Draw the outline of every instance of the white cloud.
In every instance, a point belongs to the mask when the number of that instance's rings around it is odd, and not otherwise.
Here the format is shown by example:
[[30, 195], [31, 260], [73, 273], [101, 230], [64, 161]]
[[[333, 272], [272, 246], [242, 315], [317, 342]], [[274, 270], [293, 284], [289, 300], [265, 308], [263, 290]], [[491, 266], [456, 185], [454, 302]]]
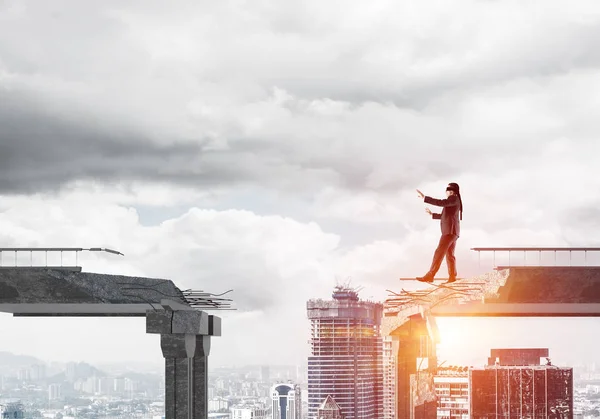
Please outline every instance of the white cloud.
[[[306, 298], [328, 295], [336, 277], [364, 286], [364, 295], [381, 297], [384, 288], [397, 286], [396, 277], [421, 275], [429, 265], [439, 234], [439, 224], [428, 219], [413, 189], [440, 197], [448, 181], [461, 184], [465, 206], [462, 236], [458, 245], [459, 269], [467, 274], [478, 271], [470, 246], [592, 244], [599, 200], [598, 91], [600, 57], [596, 43], [600, 10], [598, 2], [550, 1], [542, 8], [532, 2], [457, 1], [425, 4], [299, 1], [230, 2], [181, 2], [176, 9], [160, 2], [66, 3], [61, 7], [48, 3], [3, 1], [0, 8], [0, 186], [14, 195], [1, 201], [0, 229], [3, 245], [104, 246], [124, 251], [126, 258], [90, 254], [84, 263], [90, 270], [171, 278], [183, 287], [194, 286], [219, 292], [232, 287], [243, 312], [226, 314], [225, 335], [213, 348], [242, 363], [265, 358], [261, 344], [241, 354], [231, 352], [254, 341], [273, 342], [286, 327], [304, 331]], [[76, 358], [80, 350], [100, 357], [111, 351], [90, 332], [85, 338], [61, 334], [66, 346], [48, 353], [49, 357]], [[30, 337], [10, 343], [26, 352], [53, 336], [52, 322], [36, 335], [34, 320], [16, 319], [1, 323], [7, 335], [16, 336], [21, 324], [31, 324]], [[281, 359], [295, 359], [304, 343], [298, 334]], [[163, 223], [142, 223], [143, 206], [162, 214]], [[125, 322], [119, 340], [144, 329], [136, 323]], [[115, 322], [103, 320], [93, 324], [98, 332], [106, 325], [107, 337]], [[83, 321], [64, 319], [59, 324], [79, 328]], [[140, 350], [151, 341], [149, 337], [134, 343]]]
[[[80, 260], [87, 271], [173, 279], [182, 289], [191, 288], [219, 293], [231, 288], [238, 312], [223, 312], [225, 335], [213, 341], [213, 362], [218, 364], [271, 362], [276, 363], [302, 363], [305, 355], [308, 324], [306, 317], [306, 301], [311, 298], [328, 298], [336, 281], [351, 280], [352, 285], [362, 287], [361, 296], [378, 300], [386, 298], [386, 289], [417, 289], [418, 283], [398, 283], [397, 278], [421, 275], [428, 269], [439, 235], [439, 224], [435, 221], [416, 227], [396, 240], [370, 240], [363, 244], [340, 247], [340, 236], [325, 232], [316, 223], [304, 223], [278, 216], [259, 216], [250, 211], [236, 210], [215, 211], [193, 208], [184, 214], [154, 226], [141, 225], [135, 209], [113, 202], [114, 194], [109, 193], [107, 203], [101, 196], [81, 186], [56, 198], [44, 197], [10, 198], [5, 201], [0, 223], [5, 246], [106, 246], [125, 252], [125, 257], [96, 254], [82, 255]], [[3, 349], [58, 360], [87, 359], [99, 362], [132, 359], [160, 362], [159, 342], [153, 336], [145, 336], [143, 320], [123, 320], [117, 324], [115, 319], [13, 319], [3, 315], [0, 332], [4, 336]], [[458, 266], [461, 275], [473, 275], [491, 268], [491, 259], [484, 254], [482, 268], [477, 267], [477, 256], [468, 249], [474, 245], [563, 244], [554, 232], [512, 228], [490, 234], [467, 221], [457, 248]], [[281, 345], [285, 350], [272, 351], [272, 344]], [[50, 345], [42, 343], [53, 339], [56, 343]], [[444, 276], [445, 265], [439, 275]]]
[[[329, 293], [334, 284], [334, 274], [330, 261], [336, 250], [339, 240], [337, 236], [325, 233], [314, 223], [304, 224], [278, 216], [258, 216], [249, 211], [218, 211], [193, 208], [181, 216], [150, 227], [140, 225], [135, 209], [104, 202], [97, 196], [79, 189], [70, 196], [66, 193], [59, 199], [32, 197], [28, 199], [10, 199], [0, 217], [4, 243], [16, 246], [105, 246], [122, 251], [126, 258], [91, 254], [79, 256], [86, 271], [128, 274], [171, 279], [183, 289], [190, 288], [218, 293], [234, 288], [232, 296], [241, 315], [227, 314], [233, 321], [224, 325], [225, 333], [222, 344], [215, 342], [215, 351], [222, 351], [221, 361], [232, 357], [250, 363], [253, 357], [241, 351], [246, 345], [244, 339], [252, 330], [261, 331], [271, 340], [276, 339], [284, 322], [299, 327], [302, 323], [303, 302], [320, 293]], [[35, 321], [27, 320], [2, 321], [5, 348], [53, 358], [76, 359], [78, 351], [91, 358], [113, 357], [118, 360], [127, 354], [95, 349], [94, 345], [102, 341], [101, 348], [106, 348], [106, 339], [112, 340], [111, 327], [113, 320], [92, 320], [88, 329], [83, 319], [60, 319], [53, 328], [46, 319], [44, 333], [39, 337], [18, 333], [24, 323], [34, 328]], [[144, 333], [143, 322], [123, 321], [119, 334], [126, 328], [133, 336]], [[62, 345], [48, 348], [34, 343], [52, 336], [52, 330], [64, 341]], [[126, 344], [140, 352], [150, 339], [132, 339]], [[299, 352], [293, 350], [282, 354], [281, 362], [293, 360]], [[64, 327], [78, 332], [69, 337], [59, 330]], [[243, 312], [259, 312], [258, 317], [246, 317]], [[294, 317], [281, 316], [291, 312], [295, 313]], [[157, 351], [151, 351], [148, 356], [155, 356]], [[296, 345], [303, 340], [298, 335]]]
[[[218, 6], [184, 1], [178, 10], [167, 10], [159, 3], [145, 3], [144, 7], [118, 2], [58, 9], [27, 4], [16, 12], [5, 11], [0, 50], [4, 51], [2, 88], [12, 90], [9, 104], [19, 96], [27, 97], [31, 107], [54, 119], [69, 122], [62, 130], [70, 130], [74, 122], [109, 132], [135, 132], [141, 148], [149, 143], [164, 145], [187, 143], [198, 145], [198, 150], [168, 165], [159, 165], [144, 153], [106, 168], [129, 180], [170, 175], [169, 182], [204, 186], [208, 177], [221, 184], [260, 183], [282, 190], [306, 189], [317, 195], [321, 185], [354, 189], [413, 188], [412, 183], [459, 175], [465, 168], [498, 176], [507, 162], [524, 164], [522, 154], [531, 155], [550, 141], [565, 137], [584, 142], [595, 138], [599, 128], [592, 115], [600, 96], [586, 87], [597, 83], [598, 58], [592, 40], [600, 11], [593, 1], [574, 6], [560, 0], [540, 11], [533, 4], [462, 1], [451, 6], [437, 2], [433, 8], [389, 2], [367, 8], [361, 3], [344, 2], [339, 10], [332, 3], [287, 1], [277, 5], [255, 3], [251, 7], [231, 0]], [[96, 163], [101, 150], [71, 147], [78, 169], [67, 175], [71, 180], [99, 172]], [[31, 158], [52, 173], [51, 155]], [[62, 132], [47, 141], [60, 144]], [[45, 37], [30, 38], [36, 31], [44, 31]], [[38, 42], [48, 54], [39, 54]]]

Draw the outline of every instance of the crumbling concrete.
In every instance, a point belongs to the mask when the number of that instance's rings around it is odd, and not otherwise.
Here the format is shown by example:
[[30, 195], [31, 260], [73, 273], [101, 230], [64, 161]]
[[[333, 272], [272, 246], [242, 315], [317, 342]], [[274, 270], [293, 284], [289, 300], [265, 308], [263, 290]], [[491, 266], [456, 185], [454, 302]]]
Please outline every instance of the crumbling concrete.
[[179, 304], [164, 300], [162, 304], [165, 310], [148, 310], [146, 320], [146, 327], [147, 333], [156, 333], [161, 335], [161, 346], [165, 362], [166, 393], [165, 398], [166, 418], [179, 419], [205, 418], [207, 414], [207, 393], [208, 385], [207, 376], [208, 358], [210, 351], [210, 336], [220, 336], [220, 318], [205, 313], [183, 307]]
[[191, 307], [175, 284], [171, 280], [110, 275], [60, 269], [22, 268], [0, 269], [0, 311], [20, 316], [146, 316], [146, 333], [161, 334], [161, 347], [165, 361], [165, 419], [204, 419], [208, 417], [207, 393], [207, 369], [211, 336], [221, 336], [221, 319]]
[[467, 295], [460, 301], [448, 301], [435, 306], [431, 305], [431, 313], [436, 316], [488, 316], [549, 317], [600, 317], [600, 267], [564, 267], [544, 266], [542, 267], [512, 267], [498, 270], [497, 272], [506, 275], [506, 280], [497, 286], [494, 292], [487, 292], [483, 294], [477, 292]]
[[146, 310], [152, 305], [160, 307], [161, 300], [167, 298], [187, 305], [181, 292], [172, 281], [164, 279], [124, 276], [50, 269], [7, 268], [0, 270], [0, 312], [14, 313], [15, 315], [64, 316], [146, 316]]
[[555, 303], [562, 304], [575, 303], [579, 304], [600, 303], [600, 267], [549, 267], [515, 267], [507, 268], [509, 273], [506, 283], [498, 289], [498, 298], [488, 298], [485, 302], [492, 303]]
[[[395, 389], [396, 417], [428, 417], [433, 402], [427, 380], [417, 379], [427, 377], [428, 371], [418, 371], [415, 361], [422, 356], [422, 340], [427, 336], [436, 344], [435, 328], [428, 327], [427, 319], [438, 316], [600, 316], [600, 267], [582, 267], [529, 266], [503, 268], [472, 278], [461, 279], [448, 288], [423, 287], [428, 289], [410, 293], [405, 291], [394, 293], [384, 306], [384, 315], [381, 334], [393, 337], [397, 384]], [[571, 400], [559, 393], [556, 405], [568, 410]], [[432, 365], [436, 364], [434, 351], [429, 361]], [[566, 374], [563, 381], [572, 379]]]
[[437, 327], [433, 318], [424, 318], [419, 314], [404, 319], [404, 323], [390, 333], [394, 343], [393, 348], [393, 355], [395, 359], [395, 371], [396, 382], [394, 387], [395, 417], [411, 419], [435, 419], [437, 410], [433, 378], [434, 373], [437, 367], [436, 344], [438, 340]]

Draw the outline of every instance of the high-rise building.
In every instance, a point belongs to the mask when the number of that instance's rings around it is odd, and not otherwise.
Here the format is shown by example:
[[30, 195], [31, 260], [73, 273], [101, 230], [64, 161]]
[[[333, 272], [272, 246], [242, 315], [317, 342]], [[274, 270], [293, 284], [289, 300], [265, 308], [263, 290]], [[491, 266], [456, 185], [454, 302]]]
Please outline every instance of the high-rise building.
[[296, 365], [295, 378], [296, 382], [302, 383], [303, 381], [304, 383], [304, 373], [301, 365]]
[[469, 373], [467, 367], [451, 367], [447, 368], [439, 368], [436, 375], [433, 377], [434, 381], [435, 392], [437, 397], [437, 419], [468, 419], [471, 417], [469, 411], [470, 407], [469, 388]]
[[59, 384], [50, 384], [48, 387], [48, 398], [50, 401], [60, 399], [62, 395], [61, 392], [61, 385]]
[[325, 400], [321, 403], [317, 411], [317, 419], [345, 419], [341, 412], [341, 408], [340, 407], [331, 396], [327, 396]]
[[208, 400], [208, 411], [211, 412], [218, 412], [226, 410], [230, 409], [229, 408], [229, 401], [222, 397], [218, 397], [220, 398], [213, 398]]
[[109, 377], [102, 377], [98, 380], [99, 384], [98, 393], [101, 395], [109, 395], [113, 393], [114, 389], [114, 379]]
[[30, 368], [30, 372], [31, 380], [33, 381], [37, 381], [45, 379], [47, 374], [46, 371], [46, 366], [43, 364], [35, 364], [37, 365], [32, 365]]
[[[124, 384], [124, 388], [125, 392], [129, 393], [133, 393], [137, 392], [140, 388], [140, 383], [139, 381], [135, 381], [128, 378], [126, 378]], [[161, 382], [161, 387], [163, 384], [163, 382]]]
[[573, 369], [552, 366], [549, 360], [545, 365], [539, 365], [539, 359], [548, 356], [548, 349], [512, 349], [508, 350], [493, 350], [487, 366], [483, 368], [472, 368], [469, 372], [469, 384], [471, 389], [470, 406], [471, 416], [479, 418], [507, 418], [511, 417], [528, 418], [569, 418], [573, 416]]
[[77, 363], [73, 362], [69, 362], [66, 367], [66, 371], [65, 374], [66, 380], [71, 382], [75, 382], [78, 377], [77, 376]]
[[311, 351], [308, 361], [308, 419], [316, 419], [319, 406], [330, 395], [340, 407], [344, 419], [380, 419], [382, 415], [382, 388], [383, 384], [382, 361], [382, 342], [380, 330], [383, 308], [381, 304], [367, 301], [360, 301], [357, 292], [349, 287], [337, 286], [332, 294], [333, 300], [325, 301], [320, 299], [307, 301], [308, 317], [311, 323]]
[[27, 382], [31, 381], [31, 372], [29, 368], [23, 368], [19, 370], [17, 376], [18, 376], [18, 380], [22, 382]]
[[435, 419], [437, 415], [437, 402], [434, 386], [434, 378], [438, 363], [436, 351], [436, 345], [439, 340], [439, 335], [437, 325], [433, 316], [416, 313], [408, 313], [403, 317], [391, 316], [386, 316], [383, 321], [382, 333], [385, 339], [384, 344], [384, 389], [383, 398], [385, 419], [395, 419], [399, 418], [414, 419]]
[[514, 349], [491, 349], [490, 353], [490, 357], [488, 357], [488, 365], [515, 366], [521, 366], [540, 365], [540, 361], [544, 358], [548, 360], [549, 352], [548, 348], [533, 348], [519, 349], [521, 348]]
[[383, 393], [382, 399], [383, 405], [383, 419], [396, 419], [395, 392], [395, 388], [397, 380], [396, 375], [396, 365], [393, 347], [394, 343], [391, 336], [383, 336], [382, 340], [383, 342], [383, 358], [382, 362], [383, 368], [383, 385], [382, 389]]
[[124, 395], [125, 393], [125, 378], [123, 377], [116, 377], [118, 378], [114, 378], [113, 385], [114, 394], [119, 395]]
[[265, 383], [269, 383], [270, 381], [270, 367], [268, 366], [261, 366], [260, 371], [260, 376], [261, 382]]
[[287, 383], [274, 385], [271, 389], [272, 409], [272, 419], [301, 419], [301, 391], [299, 386]]

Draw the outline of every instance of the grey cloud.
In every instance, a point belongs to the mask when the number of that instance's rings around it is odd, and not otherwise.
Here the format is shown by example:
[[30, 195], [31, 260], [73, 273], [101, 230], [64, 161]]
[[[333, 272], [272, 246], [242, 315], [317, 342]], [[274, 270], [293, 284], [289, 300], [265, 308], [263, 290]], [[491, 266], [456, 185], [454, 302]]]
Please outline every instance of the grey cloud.
[[[4, 91], [0, 104], [0, 191], [11, 193], [30, 193], [52, 190], [56, 191], [75, 180], [94, 180], [104, 182], [123, 182], [139, 180], [171, 183], [202, 188], [255, 184], [270, 188], [297, 193], [318, 191], [323, 185], [331, 185], [353, 190], [370, 188], [385, 191], [393, 191], [442, 177], [456, 177], [464, 169], [465, 153], [474, 153], [479, 157], [493, 153], [483, 145], [472, 147], [458, 144], [452, 149], [443, 147], [429, 151], [411, 151], [410, 142], [389, 145], [390, 151], [382, 155], [369, 153], [368, 140], [363, 147], [355, 145], [337, 150], [329, 150], [314, 142], [296, 142], [239, 138], [230, 140], [228, 148], [222, 150], [208, 149], [210, 140], [157, 142], [146, 131], [116, 122], [99, 122], [89, 115], [92, 110], [78, 111], [72, 115], [54, 112], [33, 100], [20, 97], [18, 92]], [[369, 186], [369, 176], [382, 165], [392, 165], [392, 175], [377, 186]], [[481, 159], [472, 159], [470, 169], [490, 163]], [[424, 158], [429, 158], [433, 164], [423, 164]]]
[[55, 190], [74, 180], [85, 179], [95, 179], [116, 182], [120, 180], [132, 180], [149, 177], [158, 180], [169, 180], [178, 175], [175, 168], [201, 153], [201, 146], [197, 144], [175, 144], [167, 146], [155, 145], [138, 133], [111, 127], [95, 126], [89, 123], [61, 120], [37, 108], [35, 103], [14, 99], [13, 95], [3, 92], [0, 106], [0, 190], [7, 192], [36, 192], [46, 190]]
[[242, 139], [233, 141], [230, 150], [205, 150], [206, 141], [181, 141], [166, 145], [155, 143], [145, 132], [118, 124], [100, 124], [91, 117], [79, 112], [73, 116], [59, 115], [32, 100], [19, 97], [18, 92], [4, 91], [0, 107], [0, 191], [12, 193], [30, 193], [59, 189], [72, 181], [89, 179], [107, 182], [142, 180], [177, 183], [202, 188], [240, 184], [248, 182], [286, 189], [318, 187], [320, 183], [330, 181], [351, 188], [361, 187], [372, 168], [370, 163], [344, 155], [335, 156], [301, 155], [296, 150], [298, 146]]
[[[494, 38], [485, 48], [481, 43], [494, 35], [493, 30], [485, 27], [488, 17], [480, 19], [459, 18], [456, 23], [464, 26], [462, 32], [449, 31], [450, 35], [446, 37], [447, 26], [443, 25], [421, 36], [414, 34], [401, 41], [394, 39], [394, 33], [377, 37], [377, 29], [373, 27], [373, 32], [360, 42], [344, 44], [334, 51], [328, 61], [315, 61], [313, 65], [298, 71], [290, 69], [286, 75], [275, 74], [267, 69], [264, 84], [280, 86], [298, 97], [309, 99], [324, 97], [356, 103], [371, 101], [383, 103], [389, 102], [403, 108], [422, 110], [437, 98], [446, 94], [479, 90], [491, 86], [500, 86], [513, 80], [526, 79], [541, 79], [566, 75], [576, 70], [597, 69], [600, 65], [600, 55], [599, 51], [600, 27], [598, 19], [590, 15], [585, 22], [578, 19], [553, 21], [551, 16], [524, 24], [508, 29], [513, 22], [506, 22], [507, 34], [504, 45]], [[395, 47], [410, 50], [399, 64], [390, 59], [396, 56]], [[437, 71], [427, 74], [440, 58], [448, 64]], [[383, 51], [383, 59], [371, 59], [372, 51]], [[422, 68], [422, 74], [417, 71], [409, 74], [409, 70]], [[503, 17], [492, 22], [495, 26]]]
[[[598, 25], [572, 23], [549, 35], [545, 33], [516, 45], [517, 38], [484, 52], [473, 63], [463, 58], [479, 38], [467, 34], [483, 29], [467, 19], [468, 28], [445, 40], [443, 31], [394, 39], [391, 20], [384, 23], [385, 32], [377, 33], [379, 15], [365, 29], [370, 34], [355, 41], [342, 41], [347, 28], [325, 25], [326, 9], [320, 19], [313, 19], [309, 9], [297, 3], [293, 13], [284, 5], [236, 11], [228, 22], [227, 7], [185, 4], [185, 12], [169, 10], [153, 2], [143, 10], [118, 2], [87, 5], [65, 1], [63, 7], [25, 3], [23, 9], [7, 14], [0, 27], [0, 191], [19, 193], [57, 189], [74, 180], [89, 179], [112, 182], [142, 179], [151, 181], [180, 183], [204, 188], [251, 183], [294, 193], [319, 190], [324, 184], [351, 189], [397, 190], [440, 178], [456, 178], [463, 170], [501, 170], [505, 160], [523, 159], [540, 137], [495, 138], [491, 145], [481, 141], [467, 141], [455, 132], [446, 132], [456, 126], [431, 128], [425, 109], [436, 98], [451, 94], [449, 101], [458, 103], [487, 85], [498, 85], [515, 78], [544, 76], [597, 66], [600, 61], [595, 39], [600, 39]], [[237, 125], [236, 114], [249, 100], [231, 84], [234, 80], [251, 92], [268, 91], [274, 86], [285, 88], [297, 98], [324, 98], [348, 100], [354, 110], [364, 101], [391, 102], [412, 112], [399, 139], [367, 119], [361, 122], [374, 132], [361, 138], [351, 120], [334, 122], [345, 129], [319, 139], [302, 137], [303, 125], [290, 118], [290, 127], [269, 136], [269, 126], [262, 135], [246, 134]], [[189, 41], [198, 48], [197, 56], [177, 55], [153, 58], [152, 43], [144, 44], [144, 33], [155, 24], [162, 35], [179, 25], [189, 30]], [[104, 93], [70, 111], [60, 94], [35, 89], [43, 76], [47, 83], [78, 83]], [[214, 122], [209, 115], [198, 119], [195, 132], [182, 134], [181, 127], [189, 121], [188, 103], [197, 100], [218, 102], [230, 114], [224, 122]], [[164, 146], [144, 123], [165, 114], [173, 117], [172, 141]], [[446, 53], [452, 66], [427, 75], [408, 73], [403, 63], [414, 62], [425, 67]], [[225, 21], [239, 32], [223, 33], [220, 25], [185, 25], [195, 6], [217, 21]], [[28, 97], [18, 88], [2, 89], [2, 70], [22, 78]], [[226, 139], [228, 148], [211, 149], [211, 131]], [[399, 62], [390, 64], [396, 46], [407, 47]], [[50, 112], [41, 103], [47, 104], [68, 109], [62, 113]], [[377, 172], [390, 173], [389, 179], [370, 182]], [[106, 108], [113, 106], [118, 117], [105, 118]], [[168, 45], [170, 40], [158, 35], [154, 41]], [[336, 149], [327, 145], [329, 141], [342, 143]], [[148, 102], [145, 108], [128, 102]], [[213, 87], [209, 97], [205, 84]], [[291, 109], [293, 117], [302, 111]], [[43, 31], [44, 37], [31, 35]], [[368, 55], [378, 51], [382, 57]], [[238, 36], [248, 30], [248, 37]]]
[[[238, 33], [223, 34], [219, 25], [191, 26], [190, 39], [203, 44], [207, 38], [217, 40], [208, 49], [202, 48], [197, 58], [185, 63], [190, 71], [207, 79], [228, 82], [232, 75], [243, 75], [266, 87], [275, 85], [285, 88], [296, 96], [310, 99], [324, 97], [361, 103], [365, 101], [391, 102], [401, 107], [422, 109], [433, 99], [448, 92], [473, 89], [504, 83], [513, 79], [565, 74], [579, 68], [597, 68], [600, 63], [597, 41], [600, 37], [600, 26], [590, 17], [588, 22], [573, 20], [558, 24], [551, 21], [552, 15], [531, 23], [515, 22], [516, 35], [507, 31], [506, 43], [484, 47], [479, 43], [489, 37], [498, 44], [494, 31], [484, 26], [491, 18], [483, 12], [480, 19], [467, 13], [459, 18], [460, 30], [452, 29], [442, 20], [436, 30], [421, 34], [398, 31], [398, 24], [409, 18], [398, 14], [398, 23], [386, 17], [403, 9], [400, 5], [365, 21], [369, 30], [361, 38], [348, 29], [323, 19], [330, 13], [327, 7], [314, 10], [300, 2], [284, 2], [270, 8], [257, 4], [250, 10], [205, 5], [183, 2], [181, 12], [168, 12], [152, 1], [141, 11], [134, 4], [110, 3], [102, 6], [68, 2], [68, 7], [28, 7], [19, 19], [5, 21], [0, 30], [0, 53], [7, 65], [16, 71], [53, 73], [62, 77], [92, 79], [97, 74], [110, 74], [115, 68], [122, 69], [124, 78], [130, 77], [126, 69], [153, 65], [149, 52], [133, 41], [129, 31], [135, 32], [128, 20], [118, 19], [119, 12], [138, 16], [140, 21], [157, 22], [162, 31], [170, 22], [185, 21], [183, 13], [192, 14], [194, 10], [217, 21], [236, 21], [239, 32], [250, 31], [248, 35], [261, 34], [261, 43], [232, 42]], [[424, 72], [441, 57], [449, 64], [428, 75], [418, 73], [420, 67]], [[45, 36], [31, 41], [28, 32], [44, 31]], [[397, 48], [407, 51], [397, 62]], [[348, 42], [337, 40], [347, 32]], [[302, 55], [311, 51], [316, 52], [309, 57]]]
[[92, 116], [79, 112], [73, 116], [59, 115], [31, 100], [24, 99], [14, 92], [2, 92], [0, 109], [0, 191], [11, 193], [32, 193], [51, 190], [57, 191], [72, 181], [81, 180], [94, 180], [104, 182], [123, 182], [139, 180], [171, 183], [205, 188], [248, 183], [256, 183], [280, 187], [292, 187], [314, 177], [322, 178], [321, 173], [325, 168], [295, 166], [286, 162], [283, 156], [273, 159], [273, 147], [261, 142], [237, 141], [232, 150], [204, 150], [208, 141], [174, 141], [170, 144], [158, 143], [142, 130], [134, 129], [118, 123], [97, 123]]

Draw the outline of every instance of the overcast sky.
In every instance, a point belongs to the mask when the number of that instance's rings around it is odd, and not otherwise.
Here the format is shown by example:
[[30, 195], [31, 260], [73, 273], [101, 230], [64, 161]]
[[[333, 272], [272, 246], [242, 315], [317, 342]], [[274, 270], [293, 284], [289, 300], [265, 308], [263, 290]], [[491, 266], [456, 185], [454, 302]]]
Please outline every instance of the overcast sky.
[[[464, 204], [464, 218], [457, 250], [459, 275], [480, 273], [472, 246], [600, 245], [598, 209], [600, 205], [600, 117], [600, 4], [596, 1], [434, 1], [420, 2], [327, 0], [180, 1], [175, 5], [156, 1], [0, 1], [0, 246], [102, 246], [121, 250], [127, 257], [100, 256], [83, 259], [84, 270], [173, 279], [180, 287], [222, 292], [233, 287], [237, 312], [224, 313], [224, 336], [213, 340], [212, 364], [305, 363], [307, 335], [306, 302], [309, 298], [328, 298], [335, 283], [350, 278], [365, 298], [384, 299], [386, 288], [399, 289], [398, 277], [425, 274], [439, 235], [439, 224], [428, 219], [414, 189], [442, 198], [447, 182], [460, 183]], [[0, 314], [0, 349], [58, 360], [162, 362], [158, 337], [146, 334], [143, 319], [22, 319]], [[597, 320], [501, 320], [492, 324], [512, 327], [513, 332], [481, 339], [480, 331], [491, 325], [481, 320], [440, 320], [446, 340], [443, 356], [451, 362], [485, 361], [490, 346], [547, 346], [563, 361], [594, 360], [593, 332], [600, 324]], [[581, 343], [577, 353], [552, 331], [561, 324]]]

